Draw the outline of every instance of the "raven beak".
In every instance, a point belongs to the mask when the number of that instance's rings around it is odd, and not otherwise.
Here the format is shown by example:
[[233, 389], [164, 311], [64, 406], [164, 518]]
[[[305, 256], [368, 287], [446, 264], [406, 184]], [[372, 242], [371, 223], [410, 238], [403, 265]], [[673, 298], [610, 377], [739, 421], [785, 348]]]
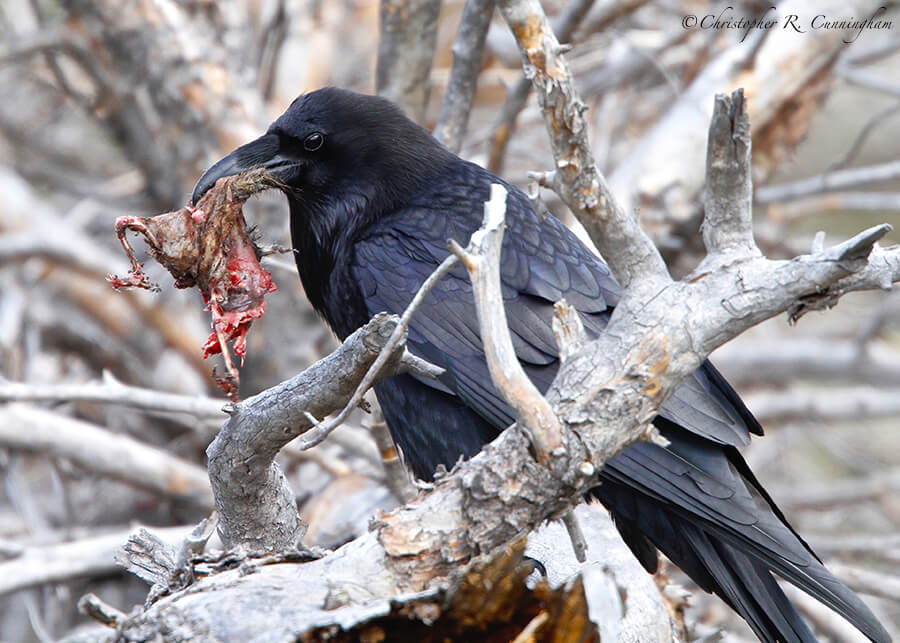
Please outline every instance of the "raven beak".
[[231, 176], [250, 170], [264, 168], [276, 168], [294, 165], [298, 162], [280, 155], [280, 145], [278, 136], [273, 134], [267, 134], [238, 148], [218, 161], [203, 174], [194, 187], [191, 199], [191, 204], [196, 204], [205, 193], [214, 186], [217, 180], [224, 177]]

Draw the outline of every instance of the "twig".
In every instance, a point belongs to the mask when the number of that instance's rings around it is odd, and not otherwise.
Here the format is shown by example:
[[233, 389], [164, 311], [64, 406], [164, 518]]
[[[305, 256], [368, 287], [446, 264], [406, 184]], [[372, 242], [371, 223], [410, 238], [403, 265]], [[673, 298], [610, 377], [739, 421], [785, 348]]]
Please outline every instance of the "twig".
[[757, 204], [765, 204], [796, 199], [825, 192], [841, 190], [871, 183], [891, 180], [900, 177], [900, 161], [893, 161], [876, 165], [829, 172], [813, 177], [781, 185], [761, 187], [757, 191], [755, 196]]
[[826, 170], [826, 174], [832, 172], [841, 168], [853, 160], [861, 149], [871, 133], [885, 120], [900, 112], [900, 101], [878, 112], [869, 118], [856, 137], [850, 147], [844, 155], [830, 164]]
[[492, 381], [514, 410], [518, 423], [526, 430], [542, 461], [546, 462], [562, 450], [562, 431], [558, 418], [545, 399], [525, 373], [516, 355], [508, 327], [501, 289], [499, 270], [501, 247], [505, 222], [507, 192], [500, 184], [492, 184], [490, 198], [485, 205], [484, 221], [482, 227], [472, 235], [468, 248], [463, 249], [451, 239], [451, 250], [468, 270], [473, 289], [481, 336]]
[[454, 153], [458, 153], [465, 137], [483, 56], [485, 40], [494, 10], [496, 0], [467, 0], [453, 47], [453, 60], [450, 78], [445, 94], [435, 133], [436, 138]]
[[12, 404], [0, 409], [0, 443], [7, 447], [40, 453], [48, 456], [67, 459], [86, 469], [165, 496], [184, 499], [205, 508], [211, 508], [212, 502], [208, 477], [201, 467], [161, 450], [142, 443], [124, 435], [116, 434], [94, 425], [55, 413], [19, 404]]
[[774, 202], [769, 204], [768, 213], [771, 219], [776, 222], [792, 221], [807, 216], [814, 216], [833, 211], [854, 211], [893, 212], [897, 210], [900, 203], [900, 192], [888, 192], [838, 191], [824, 193], [816, 196], [804, 197], [786, 202]]
[[584, 563], [587, 559], [586, 555], [588, 546], [585, 538], [580, 528], [577, 517], [571, 508], [563, 514], [562, 521], [565, 526], [572, 545], [575, 556], [579, 563]]
[[863, 71], [857, 68], [839, 68], [835, 70], [837, 76], [841, 77], [850, 84], [854, 85], [889, 96], [896, 98], [900, 98], [900, 84], [886, 80], [882, 76], [872, 72]]
[[103, 601], [93, 593], [88, 593], [80, 598], [77, 604], [78, 611], [103, 624], [109, 627], [115, 627], [126, 618], [126, 614]]
[[[457, 258], [450, 254], [422, 284], [400, 318], [391, 336], [379, 356], [371, 366], [346, 405], [334, 419], [324, 424], [319, 423], [298, 440], [298, 448], [307, 449], [320, 443], [335, 429], [340, 426], [353, 410], [357, 407], [380, 374], [381, 370], [401, 343], [405, 343], [407, 330], [411, 317], [431, 290], [457, 263]], [[420, 361], [425, 361], [410, 355], [409, 357]], [[409, 359], [406, 364], [415, 363]]]
[[103, 375], [103, 383], [91, 383], [72, 385], [39, 385], [19, 383], [0, 383], [0, 402], [25, 402], [48, 401], [54, 402], [77, 401], [99, 402], [122, 405], [147, 411], [163, 413], [181, 413], [190, 415], [200, 419], [213, 419], [222, 420], [226, 417], [223, 408], [228, 400], [196, 396], [183, 395], [128, 385], [120, 382], [107, 370]]

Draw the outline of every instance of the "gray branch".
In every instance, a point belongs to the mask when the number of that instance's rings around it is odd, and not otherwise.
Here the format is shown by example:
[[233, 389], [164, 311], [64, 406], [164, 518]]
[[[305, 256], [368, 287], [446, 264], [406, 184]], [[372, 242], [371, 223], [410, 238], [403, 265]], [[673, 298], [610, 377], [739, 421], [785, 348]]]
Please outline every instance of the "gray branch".
[[707, 158], [707, 182], [716, 188], [708, 190], [705, 196], [705, 217], [702, 231], [705, 245], [709, 255], [721, 255], [718, 260], [726, 260], [732, 250], [744, 255], [760, 255], [753, 238], [752, 220], [751, 140], [749, 119], [743, 89], [738, 89], [729, 97], [722, 95], [716, 97], [716, 106], [709, 130]]
[[453, 58], [451, 74], [434, 134], [446, 147], [455, 153], [459, 152], [466, 134], [469, 117], [477, 86], [477, 80], [483, 60], [485, 40], [494, 10], [496, 0], [467, 0], [453, 47]]
[[212, 507], [209, 480], [201, 467], [125, 435], [114, 433], [98, 426], [62, 415], [22, 404], [10, 404], [0, 409], [0, 446], [27, 451], [70, 460], [84, 469], [166, 496], [186, 500], [204, 508]]
[[555, 160], [553, 187], [582, 224], [619, 281], [626, 288], [640, 287], [648, 291], [669, 280], [668, 271], [658, 251], [648, 236], [642, 231], [633, 215], [624, 211], [614, 197], [605, 178], [597, 169], [590, 147], [587, 122], [583, 114], [586, 108], [573, 85], [572, 77], [563, 55], [564, 48], [560, 45], [538, 0], [499, 0], [498, 6], [504, 18], [512, 30], [522, 52], [526, 76], [531, 77], [546, 124]]
[[762, 204], [793, 200], [826, 192], [844, 190], [868, 184], [892, 180], [900, 177], [900, 161], [893, 161], [882, 164], [829, 172], [805, 179], [786, 184], [763, 187], [757, 190], [756, 199], [757, 203]]
[[376, 70], [376, 89], [378, 94], [387, 97], [400, 106], [409, 117], [420, 124], [424, 122], [431, 87], [430, 75], [436, 43], [438, 14], [440, 10], [440, 0], [380, 0], [381, 33]]
[[[349, 337], [336, 351], [293, 378], [235, 405], [230, 418], [208, 450], [209, 474], [220, 518], [219, 533], [226, 548], [242, 546], [249, 551], [282, 551], [294, 548], [303, 531], [294, 496], [274, 458], [283, 446], [312, 427], [316, 420], [343, 408], [353, 395], [358, 385], [388, 342], [398, 322], [396, 317], [380, 314]], [[381, 371], [380, 377], [387, 377], [400, 371], [405, 344], [404, 340], [395, 347], [392, 357]]]

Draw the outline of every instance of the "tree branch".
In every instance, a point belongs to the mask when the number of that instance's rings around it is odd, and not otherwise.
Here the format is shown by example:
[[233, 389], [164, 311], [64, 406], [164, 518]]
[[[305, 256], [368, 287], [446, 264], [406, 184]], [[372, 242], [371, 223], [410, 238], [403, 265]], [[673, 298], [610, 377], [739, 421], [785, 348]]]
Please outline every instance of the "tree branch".
[[583, 114], [586, 108], [574, 87], [571, 74], [562, 53], [563, 49], [557, 40], [538, 0], [499, 0], [498, 7], [514, 34], [522, 52], [526, 75], [531, 77], [546, 124], [555, 161], [552, 187], [581, 222], [620, 283], [627, 289], [641, 288], [649, 292], [670, 279], [664, 262], [650, 239], [639, 227], [635, 217], [623, 210], [614, 197], [605, 179], [596, 167], [590, 147], [587, 123]]
[[201, 467], [154, 447], [149, 446], [125, 435], [117, 434], [91, 424], [55, 413], [19, 404], [12, 404], [0, 409], [0, 443], [7, 447], [40, 453], [48, 456], [67, 459], [85, 469], [165, 496], [184, 499], [208, 510], [212, 505], [208, 476]]
[[492, 381], [515, 412], [516, 418], [528, 434], [537, 451], [542, 462], [547, 462], [551, 456], [558, 455], [562, 445], [561, 431], [557, 417], [538, 390], [525, 373], [516, 355], [508, 328], [500, 280], [500, 257], [505, 219], [507, 191], [500, 184], [492, 184], [490, 199], [485, 205], [483, 227], [473, 234], [468, 248], [464, 250], [451, 240], [451, 249], [467, 269], [472, 283], [482, 340]]
[[717, 95], [714, 113], [709, 129], [707, 159], [707, 182], [716, 188], [706, 191], [704, 224], [702, 228], [704, 243], [709, 255], [720, 255], [713, 260], [725, 261], [733, 259], [735, 254], [742, 257], [760, 255], [753, 238], [752, 215], [751, 141], [749, 119], [744, 102], [743, 89], [736, 89], [731, 96]]
[[454, 153], [458, 153], [461, 147], [467, 131], [469, 117], [477, 86], [478, 77], [483, 60], [484, 44], [495, 6], [495, 0], [467, 0], [464, 8], [456, 38], [453, 45], [453, 60], [450, 78], [445, 94], [437, 125], [434, 132], [436, 138]]
[[[63, 543], [27, 547], [15, 558], [0, 563], [0, 596], [26, 588], [44, 584], [62, 582], [81, 577], [97, 577], [115, 573], [120, 569], [114, 560], [115, 553], [134, 530], [130, 528], [103, 535]], [[191, 532], [191, 527], [154, 528], [155, 535], [171, 543], [179, 542]]]
[[[294, 496], [274, 458], [283, 446], [312, 427], [316, 418], [323, 417], [343, 407], [355, 392], [359, 383], [387, 345], [398, 322], [396, 317], [380, 314], [349, 337], [336, 351], [293, 378], [233, 406], [230, 419], [208, 449], [209, 477], [213, 487], [216, 507], [220, 515], [219, 532], [226, 547], [244, 546], [250, 551], [281, 551], [293, 548], [303, 532]], [[378, 376], [387, 377], [401, 370], [405, 339], [389, 353], [389, 360]]]
[[103, 382], [69, 385], [59, 385], [53, 386], [18, 383], [0, 383], [0, 402], [11, 402], [15, 401], [28, 402], [41, 401], [64, 402], [76, 400], [117, 404], [152, 412], [188, 414], [199, 419], [224, 419], [226, 415], [223, 407], [227, 404], [229, 400], [179, 394], [128, 385], [118, 381], [110, 372], [104, 372]]
[[377, 93], [390, 99], [401, 107], [409, 118], [421, 124], [424, 120], [431, 87], [429, 78], [436, 44], [437, 22], [441, 0], [380, 0], [381, 33], [376, 70], [376, 87]]

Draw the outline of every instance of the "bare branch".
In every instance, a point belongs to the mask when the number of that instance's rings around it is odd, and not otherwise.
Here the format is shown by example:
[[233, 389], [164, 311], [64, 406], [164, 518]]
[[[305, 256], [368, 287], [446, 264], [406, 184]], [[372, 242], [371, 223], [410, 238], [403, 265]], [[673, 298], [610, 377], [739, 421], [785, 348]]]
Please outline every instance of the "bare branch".
[[768, 207], [768, 214], [776, 222], [787, 222], [809, 216], [813, 216], [836, 211], [865, 211], [890, 213], [896, 211], [897, 205], [900, 201], [900, 192], [872, 191], [868, 192], [858, 191], [841, 191], [837, 192], [826, 192], [816, 196], [808, 197], [803, 197], [785, 202], [777, 201], [770, 203]]
[[[133, 531], [129, 529], [75, 541], [43, 546], [26, 547], [19, 556], [11, 560], [0, 562], [0, 596], [22, 589], [48, 583], [56, 583], [82, 577], [98, 577], [116, 573], [119, 568], [114, 560], [114, 554]], [[191, 527], [154, 528], [155, 535], [171, 543], [179, 542], [190, 532]]]
[[900, 387], [900, 354], [884, 346], [878, 346], [879, 350], [867, 351], [856, 341], [831, 337], [822, 339], [808, 338], [794, 338], [789, 341], [777, 341], [755, 344], [747, 349], [737, 344], [724, 346], [716, 355], [716, 360], [731, 380], [739, 384], [779, 384], [795, 378], [828, 381], [842, 380], [879, 387]]
[[424, 120], [431, 86], [429, 77], [435, 49], [440, 0], [380, 0], [381, 33], [376, 70], [376, 87], [377, 93], [390, 99], [401, 107], [409, 118], [421, 124]]
[[499, 0], [498, 6], [514, 34], [522, 52], [527, 76], [531, 76], [546, 123], [555, 160], [554, 189], [583, 225], [621, 284], [626, 288], [641, 287], [651, 291], [669, 280], [668, 272], [662, 259], [653, 243], [640, 228], [634, 216], [623, 211], [595, 164], [590, 148], [587, 124], [583, 114], [586, 107], [577, 94], [560, 46], [538, 0]]
[[586, 554], [588, 547], [585, 537], [578, 523], [578, 519], [573, 510], [570, 509], [564, 513], [561, 519], [566, 529], [568, 535], [571, 542], [574, 554], [579, 563], [584, 563], [586, 560]]
[[734, 260], [738, 257], [759, 256], [760, 252], [753, 239], [752, 220], [751, 142], [749, 120], [743, 89], [736, 89], [730, 97], [720, 94], [715, 97], [716, 104], [710, 126], [708, 139], [706, 191], [704, 200], [705, 214], [702, 230], [704, 243], [710, 255], [723, 255], [707, 258], [720, 261]]
[[[274, 458], [283, 446], [314, 426], [310, 418], [323, 417], [346, 405], [370, 367], [383, 352], [398, 324], [397, 317], [380, 314], [348, 338], [338, 350], [293, 378], [235, 405], [230, 418], [208, 450], [209, 473], [220, 518], [219, 531], [226, 548], [242, 545], [250, 551], [280, 551], [293, 548], [302, 532], [294, 496]], [[389, 354], [390, 358], [378, 376], [386, 377], [398, 372], [405, 342], [400, 342]]]
[[18, 383], [0, 383], [0, 401], [5, 402], [47, 401], [62, 402], [75, 400], [119, 404], [147, 411], [167, 413], [184, 413], [198, 418], [223, 420], [226, 416], [223, 407], [229, 402], [225, 399], [218, 400], [213, 398], [184, 395], [128, 385], [120, 382], [109, 372], [104, 372], [104, 383], [92, 383], [73, 385], [37, 385]]
[[543, 462], [555, 455], [562, 446], [561, 430], [557, 417], [544, 398], [525, 373], [516, 355], [508, 328], [500, 282], [500, 257], [505, 219], [507, 191], [500, 184], [493, 184], [489, 201], [485, 205], [483, 227], [473, 234], [468, 248], [464, 250], [454, 243], [450, 248], [468, 270], [473, 289], [485, 355], [492, 381], [512, 408], [519, 423], [528, 433]]
[[381, 460], [385, 475], [385, 482], [395, 497], [403, 503], [408, 503], [415, 497], [416, 491], [410, 480], [410, 475], [400, 457], [380, 410], [375, 411], [375, 417], [370, 424], [370, 431], [381, 456]]
[[803, 390], [789, 391], [780, 390], [762, 393], [751, 393], [745, 396], [745, 401], [754, 414], [762, 423], [801, 419], [808, 421], [823, 421], [860, 420], [870, 418], [900, 416], [900, 389], [878, 389], [854, 387], [834, 390], [810, 391]]
[[12, 404], [0, 409], [0, 445], [40, 453], [48, 456], [67, 459], [86, 469], [166, 496], [184, 499], [205, 508], [211, 508], [212, 502], [208, 477], [202, 468], [192, 463], [123, 435], [114, 433], [83, 421], [20, 404]]
[[788, 201], [825, 192], [841, 190], [871, 183], [891, 180], [900, 177], [900, 161], [892, 161], [883, 164], [835, 171], [786, 184], [759, 188], [755, 196], [757, 204], [764, 204], [782, 201]]
[[450, 78], [434, 134], [451, 152], [458, 153], [466, 134], [469, 117], [477, 85], [477, 81], [483, 59], [484, 44], [494, 10], [495, 0], [467, 0], [453, 47], [453, 60]]
[[868, 501], [884, 497], [895, 497], [900, 491], [900, 469], [887, 469], [862, 478], [833, 481], [827, 485], [822, 484], [787, 487], [774, 494], [783, 506], [790, 506], [793, 510], [804, 509], [818, 509]]
[[103, 601], [92, 592], [81, 597], [77, 604], [78, 611], [107, 626], [114, 628], [125, 619], [126, 614]]

